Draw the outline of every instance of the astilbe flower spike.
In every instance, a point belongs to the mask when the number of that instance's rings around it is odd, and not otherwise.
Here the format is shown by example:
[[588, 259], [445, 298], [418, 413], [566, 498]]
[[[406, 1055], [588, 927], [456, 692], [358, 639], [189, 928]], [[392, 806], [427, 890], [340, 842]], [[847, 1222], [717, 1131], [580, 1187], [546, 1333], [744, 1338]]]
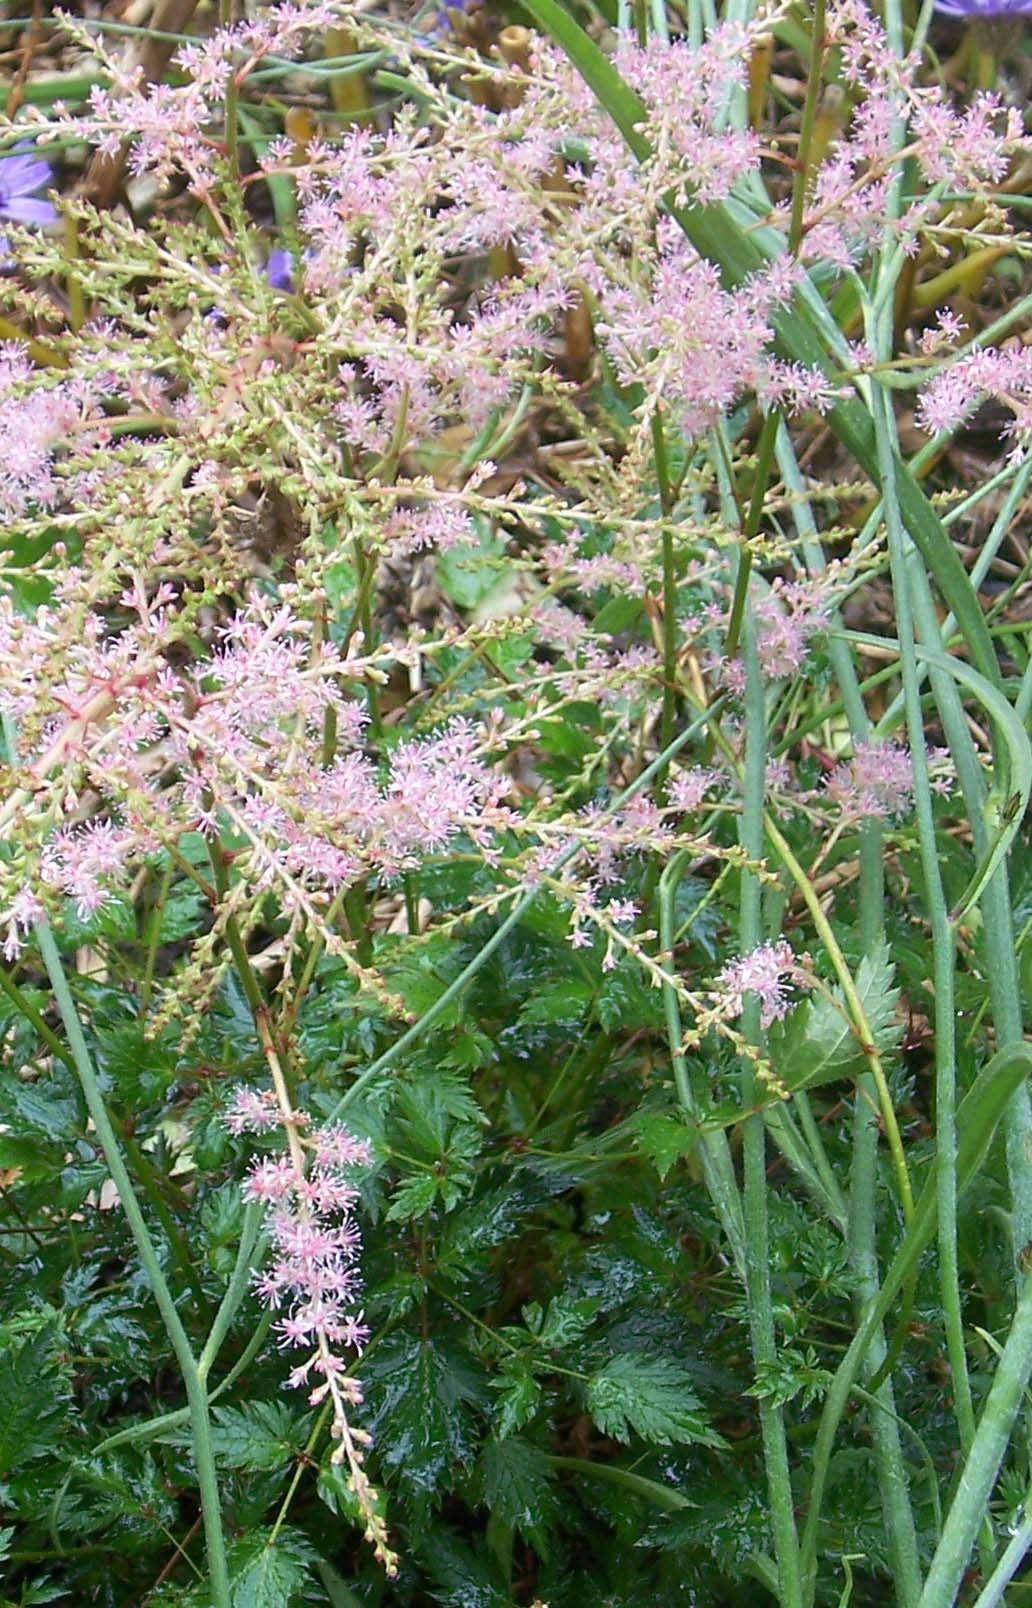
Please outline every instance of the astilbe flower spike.
[[351, 1413], [363, 1404], [361, 1385], [351, 1374], [345, 1353], [360, 1355], [370, 1335], [361, 1310], [355, 1310], [362, 1283], [356, 1265], [362, 1238], [353, 1211], [358, 1196], [350, 1177], [353, 1170], [372, 1163], [372, 1147], [338, 1123], [314, 1128], [305, 1113], [292, 1109], [278, 1059], [270, 1044], [265, 1045], [275, 1089], [259, 1092], [243, 1086], [235, 1091], [223, 1121], [232, 1135], [282, 1130], [286, 1147], [278, 1154], [252, 1159], [243, 1190], [244, 1198], [263, 1207], [272, 1257], [267, 1267], [255, 1275], [255, 1290], [262, 1304], [280, 1314], [273, 1327], [280, 1348], [303, 1353], [288, 1375], [288, 1387], [307, 1390], [310, 1406], [330, 1406], [333, 1466], [347, 1465], [347, 1484], [376, 1557], [391, 1578], [397, 1573], [398, 1558], [389, 1546], [386, 1525], [378, 1509], [379, 1498], [364, 1469], [364, 1451], [372, 1442], [368, 1433], [351, 1422]]
[[791, 1003], [787, 990], [792, 983], [799, 980], [797, 962], [790, 944], [785, 939], [774, 943], [767, 943], [728, 963], [718, 975], [715, 997], [724, 1015], [732, 1018], [742, 1015], [746, 994], [754, 994], [760, 1002], [760, 1024], [765, 1029], [787, 1014]]

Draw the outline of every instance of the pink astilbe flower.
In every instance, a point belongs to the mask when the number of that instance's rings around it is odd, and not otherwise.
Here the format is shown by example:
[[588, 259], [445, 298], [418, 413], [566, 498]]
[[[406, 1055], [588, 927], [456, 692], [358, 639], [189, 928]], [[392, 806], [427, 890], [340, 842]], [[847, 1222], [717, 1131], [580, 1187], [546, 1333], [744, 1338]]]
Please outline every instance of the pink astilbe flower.
[[[254, 602], [221, 627], [211, 655], [179, 670], [162, 661], [161, 648], [169, 624], [155, 600], [135, 599], [142, 613], [138, 624], [107, 638], [97, 617], [76, 620], [72, 640], [60, 604], [40, 610], [31, 622], [0, 604], [0, 643], [11, 650], [0, 670], [0, 696], [20, 719], [22, 776], [0, 806], [0, 835], [18, 837], [27, 860], [4, 894], [8, 904], [23, 884], [71, 897], [84, 920], [128, 884], [140, 860], [199, 830], [213, 837], [228, 829], [246, 841], [233, 855], [234, 879], [256, 893], [275, 886], [283, 907], [315, 920], [317, 897], [333, 893], [372, 871], [391, 879], [465, 835], [486, 855], [513, 818], [505, 799], [512, 782], [481, 753], [482, 737], [471, 723], [457, 720], [431, 736], [398, 745], [382, 778], [371, 758], [356, 750], [365, 728], [364, 706], [342, 689], [360, 668], [325, 641], [314, 649], [307, 626], [284, 607]], [[329, 765], [322, 760], [326, 714], [334, 716], [339, 754]], [[22, 923], [9, 920], [7, 944], [16, 944]], [[90, 818], [83, 819], [82, 796], [90, 798]]]
[[92, 415], [86, 390], [76, 382], [62, 381], [43, 388], [24, 347], [7, 343], [0, 348], [0, 514], [19, 516], [34, 507], [50, 508], [58, 501], [60, 487], [53, 471], [53, 451], [72, 428]]
[[770, 590], [753, 604], [757, 655], [763, 675], [770, 680], [779, 680], [795, 674], [803, 665], [813, 636], [827, 624], [827, 598], [811, 584], [784, 581], [779, 578], [772, 583]]
[[772, 297], [768, 281], [762, 274], [736, 290], [724, 289], [716, 266], [698, 257], [681, 232], [668, 220], [658, 229], [659, 243], [651, 273], [631, 285], [603, 284], [599, 275], [593, 276], [602, 311], [595, 328], [610, 352], [622, 384], [642, 383], [674, 408], [684, 430], [693, 437], [709, 429], [743, 392], [768, 382], [767, 348], [772, 338]]
[[272, 1131], [280, 1125], [279, 1109], [274, 1091], [270, 1090], [257, 1091], [247, 1086], [239, 1086], [234, 1089], [230, 1103], [223, 1117], [224, 1124], [231, 1135], [238, 1136], [244, 1133], [259, 1133]]
[[339, 1124], [312, 1128], [306, 1116], [291, 1109], [278, 1059], [267, 1045], [275, 1090], [258, 1093], [247, 1088], [235, 1091], [225, 1125], [235, 1134], [247, 1129], [267, 1129], [273, 1110], [285, 1139], [283, 1151], [252, 1160], [243, 1188], [244, 1199], [263, 1205], [271, 1251], [270, 1265], [255, 1274], [254, 1286], [260, 1302], [281, 1314], [273, 1326], [281, 1350], [301, 1350], [305, 1356], [289, 1371], [288, 1386], [306, 1390], [312, 1407], [330, 1403], [333, 1464], [347, 1464], [349, 1485], [365, 1525], [366, 1538], [391, 1578], [397, 1572], [397, 1558], [390, 1548], [376, 1493], [364, 1471], [364, 1451], [372, 1442], [367, 1432], [351, 1423], [351, 1412], [363, 1404], [361, 1386], [350, 1374], [346, 1351], [360, 1355], [370, 1335], [362, 1311], [354, 1309], [362, 1287], [356, 1263], [362, 1241], [353, 1209], [358, 1198], [349, 1169], [369, 1166], [373, 1148]]
[[708, 767], [693, 767], [675, 773], [670, 779], [667, 791], [667, 802], [672, 809], [688, 813], [698, 810], [711, 789], [720, 783], [726, 784], [727, 780], [720, 772]]
[[745, 86], [751, 39], [746, 29], [730, 24], [717, 27], [702, 44], [653, 38], [642, 47], [625, 35], [619, 41], [616, 54], [618, 68], [647, 105], [649, 137], [667, 163], [680, 169], [680, 184], [675, 188], [678, 204], [723, 200], [758, 161], [761, 140], [754, 132], [730, 127], [723, 116], [731, 95]]
[[917, 420], [920, 426], [931, 433], [956, 430], [976, 404], [990, 397], [997, 398], [1011, 409], [1013, 418], [1006, 431], [1019, 445], [1026, 446], [1032, 437], [1032, 346], [1008, 347], [1004, 349], [988, 349], [969, 353], [943, 368], [924, 388], [918, 403]]
[[836, 802], [850, 818], [860, 820], [873, 817], [884, 820], [908, 813], [913, 799], [913, 770], [909, 751], [895, 744], [856, 744], [852, 759], [838, 766], [827, 779], [826, 794]]
[[883, 27], [862, 0], [833, 0], [827, 12], [826, 45], [842, 52], [844, 76], [856, 93], [849, 129], [835, 141], [816, 173], [805, 221], [801, 253], [804, 261], [845, 269], [856, 263], [892, 230], [906, 252], [916, 251], [919, 234], [931, 218], [932, 199], [921, 196], [896, 219], [889, 203], [897, 147], [894, 129], [901, 128], [906, 153], [929, 185], [942, 184], [963, 189], [984, 190], [998, 184], [1023, 139], [1022, 116], [1017, 107], [1006, 108], [995, 94], [978, 94], [964, 108], [953, 105], [936, 84], [922, 81], [917, 57], [899, 58], [889, 45]]
[[12, 963], [21, 953], [26, 935], [45, 914], [45, 907], [36, 894], [29, 888], [23, 888], [15, 894], [6, 910], [0, 914], [0, 923], [6, 923], [6, 934], [3, 946], [3, 955], [8, 964]]
[[88, 41], [91, 51], [101, 56], [110, 86], [93, 85], [85, 114], [60, 118], [65, 137], [83, 139], [106, 154], [114, 154], [130, 139], [129, 165], [134, 173], [151, 172], [159, 182], [166, 182], [177, 172], [186, 173], [195, 191], [204, 192], [215, 180], [221, 146], [217, 128], [231, 81], [239, 86], [267, 56], [296, 57], [312, 33], [334, 25], [339, 8], [322, 0], [299, 5], [283, 0], [254, 19], [246, 19], [215, 32], [203, 42], [186, 44], [176, 54], [175, 63], [187, 81], [173, 85], [145, 81], [142, 65], [110, 55], [92, 36]]
[[742, 1014], [747, 993], [756, 995], [760, 1003], [760, 1023], [764, 1029], [787, 1014], [791, 1004], [788, 991], [791, 986], [801, 981], [799, 970], [790, 944], [785, 939], [774, 943], [767, 943], [727, 964], [716, 978], [717, 988], [714, 997], [723, 1016], [734, 1019]]

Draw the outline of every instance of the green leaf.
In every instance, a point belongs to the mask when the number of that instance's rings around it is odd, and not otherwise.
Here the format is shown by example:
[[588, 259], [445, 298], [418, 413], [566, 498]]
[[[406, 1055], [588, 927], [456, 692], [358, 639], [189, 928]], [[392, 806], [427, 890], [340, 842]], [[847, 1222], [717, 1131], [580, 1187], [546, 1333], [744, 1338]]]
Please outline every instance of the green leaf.
[[564, 978], [536, 991], [521, 1008], [519, 1018], [520, 1024], [537, 1025], [550, 1025], [556, 1023], [575, 1023], [582, 1019], [596, 991], [586, 980], [579, 978]]
[[217, 1459], [229, 1467], [254, 1471], [277, 1471], [295, 1461], [303, 1449], [308, 1433], [305, 1421], [281, 1402], [255, 1401], [240, 1407], [215, 1408], [213, 1415], [212, 1442]]
[[488, 1400], [482, 1372], [468, 1355], [452, 1344], [399, 1333], [390, 1337], [364, 1360], [364, 1380], [379, 1464], [393, 1472], [418, 1506], [472, 1462], [475, 1444], [475, 1409], [484, 1409]]
[[[821, 993], [798, 1006], [782, 1024], [775, 1024], [769, 1034], [769, 1051], [774, 1069], [787, 1088], [794, 1093], [853, 1074], [864, 1065], [864, 1047], [860, 1044], [841, 989], [836, 987], [829, 995]], [[898, 995], [888, 949], [884, 944], [862, 960], [856, 978], [856, 987], [871, 1034], [873, 1047], [882, 1055], [894, 1045], [898, 1032], [894, 1014]]]
[[638, 963], [631, 956], [621, 955], [615, 969], [604, 978], [598, 998], [597, 1008], [598, 1020], [606, 1033], [627, 1033], [640, 1029], [658, 1029], [664, 1025], [662, 994], [644, 980]]
[[498, 1374], [490, 1380], [491, 1387], [499, 1393], [495, 1407], [498, 1433], [503, 1442], [529, 1422], [536, 1415], [541, 1399], [541, 1388], [529, 1363], [521, 1357], [507, 1356]]
[[436, 579], [446, 597], [460, 608], [473, 609], [499, 585], [501, 561], [505, 553], [505, 540], [492, 532], [486, 521], [477, 519], [477, 541], [473, 543], [460, 543], [439, 554], [435, 566]]
[[483, 1558], [442, 1527], [435, 1527], [423, 1540], [422, 1549], [426, 1566], [435, 1584], [430, 1593], [432, 1599], [444, 1608], [511, 1608], [513, 1598], [493, 1577], [493, 1568], [490, 1560]]
[[[346, 1466], [329, 1462], [327, 1453], [327, 1460], [320, 1470], [317, 1482], [317, 1491], [321, 1500], [333, 1513], [341, 1515], [364, 1530], [367, 1521], [365, 1512], [351, 1486], [351, 1474]], [[373, 1509], [386, 1522], [387, 1513], [385, 1492], [377, 1488], [374, 1494]]]
[[654, 1165], [662, 1182], [675, 1163], [694, 1150], [699, 1133], [686, 1125], [680, 1116], [645, 1109], [634, 1119], [635, 1145]]
[[442, 1070], [438, 1066], [432, 1074], [418, 1078], [412, 1077], [399, 1080], [396, 1091], [398, 1113], [410, 1145], [418, 1146], [420, 1155], [435, 1157], [446, 1149], [450, 1132], [455, 1124], [481, 1127], [486, 1121], [483, 1111], [472, 1096], [467, 1080], [455, 1072]]
[[543, 1453], [527, 1441], [511, 1438], [489, 1441], [483, 1450], [478, 1471], [483, 1501], [492, 1512], [523, 1535], [543, 1556], [548, 1548], [545, 1533], [555, 1508], [555, 1499], [549, 1482], [547, 1462]]
[[700, 1404], [692, 1392], [687, 1375], [672, 1362], [624, 1354], [614, 1358], [589, 1379], [586, 1393], [588, 1409], [601, 1432], [623, 1442], [630, 1441], [632, 1431], [654, 1444], [666, 1445], [675, 1442], [698, 1442], [723, 1449], [727, 1443], [713, 1431], [697, 1410]]
[[67, 1449], [69, 1438], [69, 1415], [72, 1403], [71, 1389], [66, 1378], [53, 1360], [55, 1332], [52, 1328], [28, 1339], [0, 1341], [0, 1475], [9, 1474], [27, 1462], [54, 1452], [63, 1442]]
[[163, 906], [160, 919], [159, 939], [162, 944], [178, 943], [204, 930], [205, 920], [209, 913], [209, 904], [201, 890], [192, 883], [173, 887]]
[[230, 1560], [231, 1608], [292, 1608], [305, 1588], [316, 1554], [304, 1536], [295, 1530], [281, 1528], [273, 1540], [262, 1531], [245, 1537], [231, 1549]]
[[541, 1346], [551, 1350], [563, 1349], [578, 1340], [589, 1329], [600, 1304], [595, 1296], [578, 1297], [559, 1296], [552, 1299], [544, 1312], [537, 1303], [532, 1303], [523, 1309], [523, 1316], [528, 1328]]
[[403, 1221], [423, 1216], [431, 1209], [438, 1196], [439, 1179], [433, 1173], [423, 1173], [410, 1178], [400, 1185], [386, 1214], [387, 1221]]

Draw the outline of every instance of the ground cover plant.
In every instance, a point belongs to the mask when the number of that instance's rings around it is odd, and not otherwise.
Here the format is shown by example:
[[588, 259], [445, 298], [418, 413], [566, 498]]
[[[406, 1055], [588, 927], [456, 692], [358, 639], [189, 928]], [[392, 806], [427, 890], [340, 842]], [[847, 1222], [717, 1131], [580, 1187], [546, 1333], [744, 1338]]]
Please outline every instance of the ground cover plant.
[[1013, 17], [825, 0], [806, 6], [505, 4], [421, 10], [308, 1], [214, 11], [173, 1], [5, 15], [2, 126], [0, 1022], [0, 1602], [189, 1605], [874, 1605], [1020, 1604], [1030, 1599], [1032, 1302], [1032, 894], [1028, 507], [1032, 433], [1025, 38]]

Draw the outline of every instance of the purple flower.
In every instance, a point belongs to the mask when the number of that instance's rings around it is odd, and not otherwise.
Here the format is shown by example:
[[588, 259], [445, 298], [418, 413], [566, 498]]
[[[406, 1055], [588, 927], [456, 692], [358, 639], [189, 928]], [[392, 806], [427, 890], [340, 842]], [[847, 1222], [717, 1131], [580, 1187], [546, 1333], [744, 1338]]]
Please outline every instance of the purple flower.
[[0, 219], [20, 224], [48, 226], [57, 220], [56, 210], [49, 201], [34, 198], [36, 192], [48, 185], [52, 177], [50, 166], [29, 152], [16, 152], [0, 159]]
[[266, 276], [271, 289], [290, 292], [294, 290], [294, 260], [291, 253], [281, 249], [275, 249], [270, 253], [266, 267]]
[[936, 0], [935, 9], [941, 13], [969, 20], [995, 20], [1028, 16], [1032, 16], [1032, 0]]

